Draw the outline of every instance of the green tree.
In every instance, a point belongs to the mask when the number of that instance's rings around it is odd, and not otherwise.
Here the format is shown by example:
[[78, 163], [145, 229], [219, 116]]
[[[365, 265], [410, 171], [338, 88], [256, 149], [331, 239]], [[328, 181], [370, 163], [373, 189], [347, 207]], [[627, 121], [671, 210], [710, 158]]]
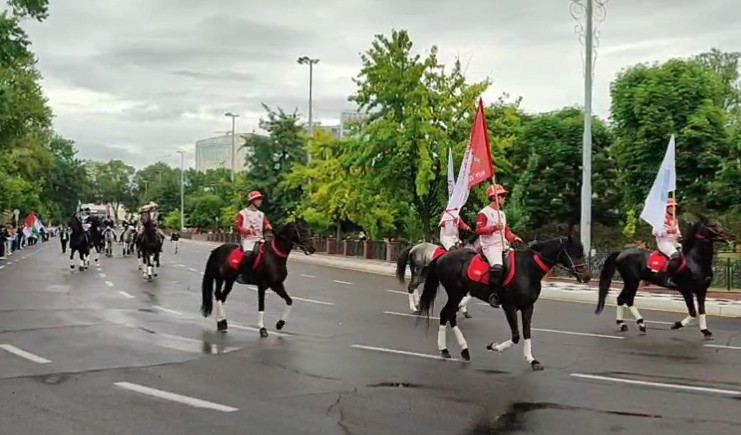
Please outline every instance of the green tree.
[[624, 203], [628, 208], [639, 209], [643, 204], [653, 182], [666, 149], [671, 134], [676, 134], [677, 199], [691, 208], [705, 208], [713, 205], [708, 202], [709, 182], [715, 178], [722, 161], [729, 156], [728, 119], [724, 106], [727, 96], [727, 87], [718, 75], [696, 61], [674, 59], [660, 65], [636, 65], [621, 72], [611, 86], [611, 113], [617, 139], [612, 152], [620, 171], [617, 184], [624, 194]]
[[111, 205], [114, 211], [114, 219], [117, 220], [118, 213], [122, 204], [129, 202], [131, 194], [131, 187], [132, 178], [135, 173], [135, 169], [120, 160], [111, 160], [102, 166], [102, 170], [99, 175], [98, 182], [101, 186], [102, 201]]
[[84, 199], [81, 195], [85, 190], [89, 189], [87, 175], [81, 160], [77, 158], [77, 151], [73, 141], [60, 136], [56, 136], [49, 141], [48, 149], [53, 157], [52, 165], [47, 171], [45, 177], [45, 184], [41, 193], [41, 199], [49, 208], [52, 217], [58, 219], [65, 218], [75, 211], [78, 201]]

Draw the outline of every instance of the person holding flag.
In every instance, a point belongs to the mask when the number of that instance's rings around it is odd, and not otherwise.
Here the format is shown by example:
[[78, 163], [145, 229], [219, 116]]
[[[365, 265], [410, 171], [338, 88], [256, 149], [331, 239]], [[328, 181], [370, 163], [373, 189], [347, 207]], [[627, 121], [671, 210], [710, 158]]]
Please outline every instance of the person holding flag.
[[[666, 203], [666, 213], [663, 228], [653, 229], [653, 234], [656, 238], [657, 249], [668, 258], [670, 262], [681, 257], [681, 234], [676, 216], [676, 211], [679, 205], [673, 198], [669, 198]], [[672, 288], [676, 286], [671, 277], [667, 277], [667, 286]]]
[[490, 266], [489, 277], [493, 291], [489, 298], [490, 305], [495, 308], [500, 307], [499, 286], [504, 267], [503, 262], [503, 252], [509, 248], [508, 243], [521, 243], [522, 239], [512, 233], [506, 222], [506, 215], [501, 209], [506, 199], [507, 192], [500, 184], [494, 184], [487, 189], [487, 198], [491, 203], [480, 211], [477, 220], [476, 229], [483, 252]]

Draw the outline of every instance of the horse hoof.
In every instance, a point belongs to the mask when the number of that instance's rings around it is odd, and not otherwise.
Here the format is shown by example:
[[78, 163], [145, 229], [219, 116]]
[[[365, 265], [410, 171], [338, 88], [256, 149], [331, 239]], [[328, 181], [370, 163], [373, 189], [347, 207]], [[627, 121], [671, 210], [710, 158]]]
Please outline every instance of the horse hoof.
[[411, 312], [413, 313], [412, 314], [417, 316], [421, 314], [420, 310], [415, 310]]
[[70, 265], [70, 269], [73, 270], [75, 269], [74, 265]]
[[441, 356], [446, 359], [450, 359], [451, 357], [451, 355], [448, 349], [445, 349], [441, 350]]
[[79, 271], [84, 271], [85, 269], [86, 268], [80, 267], [79, 266]]
[[705, 330], [701, 330], [701, 332], [703, 335], [704, 339], [708, 340], [712, 340], [712, 332], [707, 329], [703, 329]]
[[629, 329], [627, 325], [625, 324], [621, 324], [619, 328], [619, 332], [627, 332]]
[[269, 336], [267, 329], [263, 327], [261, 329], [260, 327], [259, 333], [261, 338], [265, 338]]
[[677, 330], [683, 327], [683, 326], [680, 321], [675, 321], [673, 325], [671, 327], [672, 330]]
[[537, 360], [533, 360], [531, 363], [531, 366], [534, 371], [542, 371], [544, 370], [544, 366], [538, 361]]
[[486, 346], [486, 350], [493, 351], [495, 350], [495, 344], [493, 341]]
[[464, 312], [464, 317], [467, 319], [471, 319], [472, 317], [472, 316], [469, 312], [465, 311], [467, 312]]
[[647, 331], [647, 329], [646, 325], [642, 323], [642, 324], [637, 325], [639, 326], [639, 329], [640, 335], [646, 335]]
[[217, 321], [217, 331], [222, 332], [226, 332], [228, 328], [227, 321], [226, 319], [222, 319], [224, 320]]
[[469, 349], [466, 348], [461, 351], [461, 356], [464, 361], [469, 361], [471, 360], [470, 353]]
[[285, 321], [281, 319], [276, 324], [276, 329], [278, 330], [282, 330], [286, 323]]

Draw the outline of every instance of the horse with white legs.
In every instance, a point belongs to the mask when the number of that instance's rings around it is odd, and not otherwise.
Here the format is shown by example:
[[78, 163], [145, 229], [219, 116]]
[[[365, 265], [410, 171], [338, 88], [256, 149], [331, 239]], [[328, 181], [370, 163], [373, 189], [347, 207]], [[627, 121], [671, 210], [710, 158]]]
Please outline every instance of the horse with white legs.
[[215, 298], [215, 317], [218, 331], [226, 333], [228, 326], [224, 305], [235, 281], [244, 284], [256, 285], [258, 292], [258, 325], [260, 337], [268, 337], [268, 332], [264, 325], [265, 297], [267, 289], [271, 289], [285, 301], [286, 305], [283, 315], [276, 325], [276, 329], [281, 330], [287, 322], [293, 301], [287, 292], [283, 283], [287, 276], [287, 260], [294, 246], [300, 247], [307, 256], [316, 251], [310, 244], [307, 223], [302, 219], [296, 219], [283, 227], [270, 242], [258, 243], [252, 252], [244, 253], [240, 244], [226, 243], [212, 250], [207, 261], [202, 283], [202, 299], [201, 312], [204, 317], [208, 317], [214, 309]]
[[136, 248], [136, 239], [137, 235], [135, 229], [128, 227], [124, 232], [121, 237], [123, 245], [122, 250], [122, 256], [127, 256], [135, 252]]
[[[624, 318], [625, 308], [628, 308], [635, 319], [641, 334], [647, 333], [644, 318], [634, 304], [637, 291], [641, 281], [647, 281], [663, 287], [678, 290], [683, 297], [688, 310], [688, 316], [674, 323], [671, 329], [678, 329], [689, 325], [699, 315], [699, 325], [702, 335], [707, 339], [713, 337], [707, 326], [705, 302], [707, 290], [712, 281], [713, 275], [712, 265], [715, 242], [729, 242], [734, 236], [730, 231], [717, 223], [702, 217], [692, 226], [682, 242], [682, 256], [670, 262], [658, 251], [650, 252], [635, 248], [610, 253], [603, 266], [600, 277], [598, 304], [594, 314], [600, 314], [603, 310], [614, 274], [617, 270], [623, 281], [623, 287], [617, 298], [617, 313], [616, 319], [619, 331], [624, 332], [628, 330]], [[675, 285], [667, 282], [670, 273]], [[693, 294], [697, 299], [697, 309], [695, 308]]]
[[[541, 281], [548, 271], [555, 266], [561, 265], [580, 281], [585, 283], [590, 280], [589, 269], [585, 266], [583, 248], [580, 242], [569, 236], [568, 237], [532, 244], [528, 250], [509, 251], [505, 254], [503, 280], [499, 294], [502, 306], [511, 331], [511, 339], [499, 344], [490, 343], [486, 349], [501, 352], [518, 343], [520, 339], [518, 326], [517, 311], [521, 311], [523, 330], [525, 359], [534, 370], [542, 370], [544, 366], [532, 356], [531, 323], [535, 304], [541, 292]], [[473, 250], [464, 249], [447, 253], [432, 261], [420, 300], [420, 311], [429, 318], [437, 294], [439, 285], [443, 284], [449, 300], [440, 312], [440, 324], [438, 334], [438, 348], [444, 358], [451, 358], [450, 352], [447, 347], [446, 326], [450, 325], [461, 349], [461, 355], [464, 360], [470, 360], [470, 352], [466, 341], [456, 321], [456, 310], [462, 298], [468, 293], [481, 300], [488, 302], [494, 291], [489, 280], [489, 264], [480, 254]]]
[[[426, 278], [429, 264], [435, 259], [449, 252], [442, 247], [433, 243], [423, 242], [406, 249], [401, 252], [397, 260], [396, 277], [401, 284], [405, 284], [405, 271], [408, 264], [411, 275], [411, 280], [407, 286], [407, 290], [409, 299], [409, 308], [412, 313], [416, 315], [420, 314], [419, 305], [419, 301], [420, 295], [417, 289], [419, 285], [424, 283]], [[463, 299], [458, 307], [461, 313], [467, 318], [472, 318], [467, 309], [467, 305], [471, 297], [468, 293]], [[472, 249], [471, 245], [467, 246], [460, 243], [450, 250], [465, 249]]]
[[163, 241], [161, 237], [157, 234], [155, 225], [151, 221], [147, 221], [142, 224], [143, 229], [138, 239], [139, 254], [143, 260], [143, 276], [150, 281], [159, 274], [160, 262], [160, 253]]
[[72, 229], [69, 242], [70, 256], [70, 269], [75, 270], [74, 259], [74, 255], [77, 251], [79, 258], [79, 270], [83, 271], [89, 267], [90, 241], [88, 236], [83, 229], [82, 223], [78, 217], [73, 215], [69, 223], [69, 227]]

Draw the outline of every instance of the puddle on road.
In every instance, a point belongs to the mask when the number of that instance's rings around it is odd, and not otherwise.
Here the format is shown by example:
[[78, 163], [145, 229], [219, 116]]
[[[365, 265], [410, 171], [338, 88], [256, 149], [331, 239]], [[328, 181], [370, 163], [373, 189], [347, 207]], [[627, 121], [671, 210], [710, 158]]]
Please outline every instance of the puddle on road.
[[368, 384], [367, 387], [376, 388], [415, 388], [419, 389], [430, 388], [425, 386], [417, 384], [408, 383], [402, 382], [380, 382], [373, 384]]

